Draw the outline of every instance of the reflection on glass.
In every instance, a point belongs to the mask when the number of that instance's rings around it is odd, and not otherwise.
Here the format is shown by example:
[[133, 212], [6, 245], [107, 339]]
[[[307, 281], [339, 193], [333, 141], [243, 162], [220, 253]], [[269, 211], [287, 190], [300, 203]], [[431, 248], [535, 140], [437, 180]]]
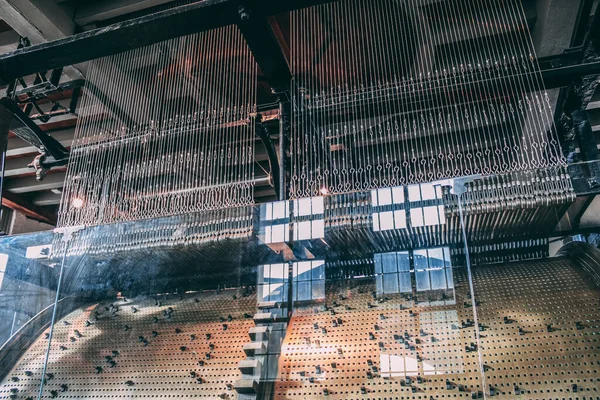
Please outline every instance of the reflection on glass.
[[293, 290], [294, 296], [293, 300], [297, 302], [306, 301], [320, 300], [325, 298], [325, 262], [322, 260], [316, 260], [312, 261], [295, 262], [292, 267], [293, 273], [293, 278], [294, 288]]
[[278, 263], [280, 264], [270, 264], [258, 266], [257, 270], [258, 274], [257, 299], [259, 303], [266, 302], [282, 302], [287, 301], [287, 291], [289, 279], [288, 274], [288, 264]]

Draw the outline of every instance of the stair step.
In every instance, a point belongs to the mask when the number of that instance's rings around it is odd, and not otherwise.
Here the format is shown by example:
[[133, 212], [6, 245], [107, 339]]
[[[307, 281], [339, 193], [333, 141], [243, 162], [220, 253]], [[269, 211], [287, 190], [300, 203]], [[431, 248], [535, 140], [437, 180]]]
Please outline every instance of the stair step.
[[258, 392], [258, 384], [256, 380], [252, 379], [241, 379], [234, 382], [234, 386], [235, 390], [239, 393], [247, 393], [249, 394]]
[[266, 346], [265, 342], [250, 342], [252, 343], [248, 343], [244, 344], [243, 349], [246, 355], [249, 356], [253, 356], [257, 354], [264, 354], [266, 351]]
[[253, 375], [255, 372], [261, 365], [260, 361], [255, 359], [246, 359], [239, 362], [238, 367], [240, 370], [242, 374], [244, 374]]
[[257, 326], [259, 327], [254, 327], [250, 328], [249, 332], [249, 336], [251, 340], [255, 341], [258, 335], [264, 335], [262, 336], [268, 335], [270, 331], [269, 327], [265, 326]]
[[277, 306], [277, 302], [273, 301], [268, 301], [270, 302], [262, 302], [258, 303], [257, 307], [260, 309], [267, 308], [274, 308]]
[[254, 322], [257, 323], [281, 322], [285, 322], [287, 321], [287, 317], [278, 315], [270, 312], [259, 312], [254, 315]]

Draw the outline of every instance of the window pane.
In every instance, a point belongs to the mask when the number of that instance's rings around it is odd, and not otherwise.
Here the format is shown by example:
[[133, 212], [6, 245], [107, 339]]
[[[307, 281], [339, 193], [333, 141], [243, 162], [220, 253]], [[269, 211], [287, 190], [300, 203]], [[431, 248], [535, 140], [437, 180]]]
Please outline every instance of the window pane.
[[294, 280], [297, 281], [307, 281], [311, 279], [311, 261], [304, 261], [300, 262], [297, 262], [294, 266], [293, 273], [294, 271]]
[[303, 199], [298, 199], [296, 204], [295, 205], [296, 209], [295, 207], [294, 213], [299, 216], [303, 216], [310, 215], [311, 213], [311, 199], [309, 198], [301, 198]]
[[378, 194], [379, 206], [389, 205], [392, 204], [392, 196], [391, 189], [387, 188], [383, 188], [385, 189], [379, 189]]
[[425, 226], [429, 226], [440, 225], [440, 223], [438, 213], [438, 207], [436, 206], [432, 206], [428, 207], [424, 207], [423, 210], [424, 218], [424, 222]]
[[312, 279], [315, 280], [324, 280], [325, 278], [325, 264], [323, 260], [318, 260], [320, 261], [313, 261], [312, 264]]
[[307, 282], [298, 282], [296, 285], [297, 290], [296, 295], [296, 300], [299, 301], [303, 301], [310, 300], [311, 298], [311, 282], [309, 281]]
[[[260, 284], [264, 283], [265, 271], [268, 267], [269, 269], [269, 265], [259, 265], [257, 268], [257, 283]], [[268, 272], [267, 270], [267, 274], [268, 276]]]
[[379, 213], [373, 213], [372, 219], [373, 223], [373, 231], [380, 231], [379, 220]]
[[410, 273], [400, 273], [398, 274], [399, 282], [399, 292], [402, 293], [411, 293], [412, 291], [412, 286]]
[[276, 283], [272, 284], [264, 285], [263, 298], [267, 301], [271, 301], [282, 302], [284, 299], [284, 295], [287, 291], [287, 285], [280, 283]]
[[272, 229], [272, 235], [270, 243], [280, 243], [285, 241], [286, 237], [286, 228], [290, 226], [287, 224], [281, 224], [277, 225], [273, 225], [271, 229]]
[[394, 229], [394, 224], [393, 213], [392, 211], [388, 211], [386, 212], [381, 212], [380, 215], [380, 222], [379, 220], [381, 230], [389, 230]]
[[266, 290], [265, 292], [264, 287], [266, 285], [260, 284], [258, 285], [257, 286], [257, 302], [262, 302], [267, 301], [264, 297], [264, 293], [268, 293], [268, 290]]
[[312, 284], [312, 299], [314, 300], [321, 299], [325, 298], [325, 281], [323, 280], [319, 280], [317, 281], [313, 281]]
[[273, 204], [271, 203], [267, 203], [265, 206], [265, 220], [268, 221], [272, 220], [273, 218]]
[[286, 204], [288, 202], [282, 201], [278, 201], [280, 202], [274, 202], [273, 205], [273, 218], [274, 220], [279, 219], [283, 219], [287, 217], [288, 215]]
[[377, 206], [379, 205], [378, 201], [377, 190], [371, 190], [371, 203], [373, 206]]
[[424, 226], [423, 213], [423, 209], [419, 207], [420, 208], [412, 208], [410, 211], [411, 223], [413, 227], [420, 227]]
[[375, 254], [374, 257], [374, 263], [375, 273], [377, 274], [381, 274], [383, 270], [382, 267], [382, 254]]
[[404, 187], [400, 186], [402, 187], [396, 187], [392, 188], [392, 193], [393, 203], [396, 204], [402, 204], [405, 202], [404, 195]]
[[419, 250], [415, 250], [414, 253], [414, 265], [416, 270], [424, 270], [428, 268], [427, 250], [423, 249]]
[[445, 269], [446, 272], [447, 286], [449, 289], [453, 289], [454, 288], [453, 275], [453, 271], [451, 267]]
[[446, 289], [446, 285], [445, 270], [443, 269], [431, 269], [430, 272], [431, 286], [433, 290]]
[[312, 238], [322, 238], [325, 236], [324, 233], [324, 220], [322, 219], [317, 219], [319, 220], [312, 221]]
[[435, 194], [435, 190], [432, 183], [425, 183], [421, 185], [421, 192], [422, 200], [435, 200], [436, 196]]
[[441, 248], [430, 248], [432, 249], [428, 249], [429, 265], [430, 267], [441, 268], [445, 266], [444, 261], [443, 249]]
[[270, 278], [267, 280], [271, 283], [276, 282], [282, 282], [287, 279], [287, 265], [285, 264], [272, 264], [271, 266], [269, 275], [265, 275], [265, 278]]
[[382, 294], [384, 293], [383, 288], [383, 275], [378, 275], [374, 278], [376, 278], [376, 290], [377, 294]]
[[395, 210], [394, 213], [394, 217], [395, 229], [406, 229], [407, 225], [406, 220], [406, 211], [404, 210]]
[[421, 199], [420, 189], [419, 185], [409, 185], [408, 187], [409, 201], [412, 202], [420, 201]]
[[297, 235], [296, 239], [299, 240], [306, 240], [311, 239], [311, 221], [303, 221], [295, 223], [298, 227]]
[[382, 257], [383, 273], [393, 273], [397, 272], [397, 258], [396, 253], [385, 253], [380, 256]]
[[323, 214], [324, 212], [324, 198], [322, 197], [316, 197], [312, 198], [312, 214], [315, 215]]
[[384, 274], [383, 277], [383, 292], [386, 293], [398, 293], [398, 275], [399, 274], [396, 273], [392, 274]]
[[434, 186], [436, 194], [436, 198], [438, 199], [442, 199], [442, 185], [440, 184]]
[[397, 257], [398, 271], [403, 272], [401, 271], [406, 271], [406, 272], [410, 271], [410, 257], [408, 252], [397, 252]]
[[418, 291], [430, 290], [431, 288], [429, 276], [429, 271], [423, 270], [425, 271], [416, 271], [415, 274], [417, 290]]

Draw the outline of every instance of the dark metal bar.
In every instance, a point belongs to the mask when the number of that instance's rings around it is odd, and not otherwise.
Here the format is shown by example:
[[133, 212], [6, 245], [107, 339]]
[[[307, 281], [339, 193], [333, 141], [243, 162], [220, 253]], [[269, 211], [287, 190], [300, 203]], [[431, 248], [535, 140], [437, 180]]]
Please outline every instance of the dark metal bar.
[[556, 88], [569, 85], [572, 81], [585, 76], [600, 74], [600, 61], [594, 61], [596, 62], [585, 63], [542, 70], [542, 75], [546, 88]]
[[23, 99], [18, 100], [22, 103], [31, 100], [32, 98], [41, 99], [51, 94], [69, 90], [81, 88], [85, 84], [85, 80], [81, 79], [70, 81], [58, 85], [54, 85], [50, 82], [44, 82], [37, 85], [17, 90], [15, 90], [15, 96], [28, 95], [28, 97]]
[[581, 221], [582, 218], [594, 200], [596, 196], [595, 195], [591, 195], [586, 198], [586, 199], [580, 210], [577, 213], [573, 219], [573, 223], [572, 225], [575, 229], [579, 228]]
[[280, 98], [279, 113], [280, 113], [279, 136], [279, 169], [280, 173], [279, 178], [279, 200], [286, 200], [287, 196], [286, 173], [287, 169], [286, 164], [288, 143], [288, 139], [290, 130], [290, 111], [289, 92], [285, 92]]
[[281, 200], [280, 195], [280, 176], [281, 172], [280, 167], [278, 163], [277, 154], [275, 150], [274, 145], [270, 137], [268, 129], [264, 125], [260, 120], [259, 116], [256, 121], [256, 135], [259, 137], [265, 148], [267, 153], [270, 169], [270, 182], [274, 188], [279, 200]]
[[266, 17], [254, 15], [254, 10], [247, 6], [240, 6], [238, 11], [240, 19], [238, 25], [265, 79], [275, 93], [279, 93], [289, 89], [289, 83], [291, 79], [291, 73], [287, 61], [271, 27]]
[[594, 0], [582, 0], [578, 10], [578, 14], [576, 19], [574, 32], [571, 40], [570, 47], [582, 46], [588, 30], [588, 24], [592, 9]]
[[7, 115], [11, 114], [8, 123], [12, 120], [11, 130], [18, 136], [39, 149], [43, 153], [55, 159], [53, 161], [66, 163], [70, 152], [56, 140], [47, 134], [25, 114], [13, 100], [6, 98], [0, 100], [0, 109], [5, 110]]
[[[162, 41], [237, 23], [239, 19], [238, 8], [239, 2], [234, 0], [205, 0], [150, 15], [118, 23], [105, 27], [85, 32], [62, 39], [31, 46], [0, 55], [0, 85], [7, 85], [22, 76], [75, 64], [101, 57], [116, 54]], [[253, 17], [260, 18], [292, 10], [329, 2], [332, 0], [261, 0], [252, 5]]]

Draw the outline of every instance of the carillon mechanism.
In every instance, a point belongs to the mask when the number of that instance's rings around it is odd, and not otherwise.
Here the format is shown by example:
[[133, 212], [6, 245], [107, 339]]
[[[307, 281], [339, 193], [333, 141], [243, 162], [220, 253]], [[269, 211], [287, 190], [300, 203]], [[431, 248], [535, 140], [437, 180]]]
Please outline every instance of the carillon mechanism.
[[156, 44], [91, 62], [78, 124], [71, 152], [71, 158], [59, 215], [58, 226], [93, 225], [162, 217], [253, 204], [254, 170], [254, 122], [250, 117], [256, 110], [256, 63], [237, 27], [229, 26]]
[[[130, 221], [118, 224], [100, 225], [89, 227], [79, 233], [76, 239], [67, 244], [58, 240], [54, 241], [52, 249], [54, 254], [71, 256], [104, 255], [162, 248], [178, 246], [198, 246], [220, 242], [223, 247], [223, 241], [248, 241], [252, 239], [254, 218], [253, 206], [243, 206], [218, 210], [214, 210], [161, 218], [152, 220]], [[230, 247], [234, 253], [239, 250], [234, 246]]]
[[[33, 60], [36, 53], [52, 58], [33, 65], [55, 68], [65, 58], [87, 63], [84, 88], [71, 102], [79, 117], [70, 150], [26, 116], [33, 106], [57, 107], [43, 114], [44, 125], [70, 93], [57, 91], [61, 70], [54, 70], [51, 87], [40, 72], [32, 85], [17, 77], [23, 89], [0, 101], [0, 128], [4, 127], [7, 166], [17, 158], [9, 129], [55, 152], [56, 166], [69, 162], [55, 231], [0, 238], [0, 399], [49, 399], [400, 400], [496, 399], [505, 400], [599, 400], [600, 330], [600, 237], [593, 130], [585, 117], [589, 104], [572, 99], [578, 88], [546, 92], [581, 79], [583, 66], [573, 60], [590, 55], [600, 27], [600, 8], [591, 22], [594, 0], [581, 0], [570, 50], [541, 60], [535, 52], [555, 21], [550, 12], [561, 0], [302, 0], [112, 1], [121, 9], [138, 10], [107, 27], [0, 55], [0, 84], [14, 78], [10, 60]], [[8, 183], [6, 202], [22, 207], [53, 201]], [[94, 57], [70, 57], [63, 49], [82, 49], [85, 43], [97, 44]], [[574, 136], [594, 150], [578, 149], [587, 165], [574, 165]], [[5, 10], [25, 2], [0, 2], [0, 32], [4, 39]], [[16, 168], [10, 173], [25, 183], [35, 179]], [[53, 170], [45, 179], [49, 188], [62, 178]], [[98, 38], [127, 37], [125, 42], [102, 43]], [[558, 133], [554, 119], [573, 122]], [[67, 9], [80, 0], [55, 0]], [[568, 165], [558, 140], [569, 147]], [[600, 72], [597, 58], [587, 66]]]
[[291, 196], [296, 198], [317, 195], [325, 188], [330, 194], [417, 183], [477, 174], [499, 174], [564, 165], [551, 117], [552, 110], [544, 88], [521, 0], [493, 0], [482, 2], [455, 0], [433, 3], [420, 0], [370, 2], [362, 0], [344, 0], [292, 13], [293, 114], [292, 141], [293, 166], [291, 182]]

